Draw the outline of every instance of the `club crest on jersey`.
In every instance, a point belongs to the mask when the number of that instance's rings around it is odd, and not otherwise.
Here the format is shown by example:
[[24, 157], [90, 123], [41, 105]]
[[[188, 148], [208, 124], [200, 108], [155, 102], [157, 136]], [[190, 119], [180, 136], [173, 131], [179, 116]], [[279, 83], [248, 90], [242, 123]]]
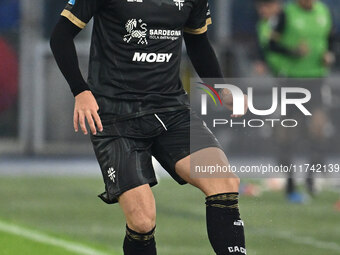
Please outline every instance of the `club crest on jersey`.
[[138, 44], [146, 45], [148, 44], [147, 37], [147, 24], [145, 23], [140, 19], [139, 20], [135, 19], [132, 19], [128, 20], [125, 26], [125, 28], [127, 32], [127, 34], [125, 35], [123, 40], [128, 43], [133, 42], [137, 43]]
[[68, 4], [73, 5], [74, 5], [76, 0], [69, 0], [68, 3]]
[[179, 9], [180, 10], [182, 10], [182, 8], [184, 5], [185, 0], [173, 0], [175, 4]]

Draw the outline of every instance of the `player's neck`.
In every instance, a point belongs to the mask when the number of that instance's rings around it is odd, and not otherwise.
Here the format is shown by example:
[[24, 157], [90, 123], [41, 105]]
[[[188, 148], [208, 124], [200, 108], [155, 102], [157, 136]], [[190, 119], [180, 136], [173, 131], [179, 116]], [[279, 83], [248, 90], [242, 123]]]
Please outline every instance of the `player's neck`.
[[308, 12], [313, 10], [314, 6], [313, 4], [311, 7], [304, 6], [303, 4], [299, 3], [298, 2], [298, 6], [303, 10]]

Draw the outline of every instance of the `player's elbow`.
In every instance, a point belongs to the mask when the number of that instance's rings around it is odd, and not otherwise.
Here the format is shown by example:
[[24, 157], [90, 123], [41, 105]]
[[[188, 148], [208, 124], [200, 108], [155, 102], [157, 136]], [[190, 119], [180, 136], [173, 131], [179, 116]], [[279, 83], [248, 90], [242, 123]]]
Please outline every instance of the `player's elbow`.
[[49, 40], [50, 46], [50, 47], [53, 53], [55, 53], [58, 49], [63, 43], [64, 42], [65, 44], [65, 38], [63, 39], [64, 35], [63, 37], [62, 31], [58, 28], [58, 24], [54, 29], [50, 37], [50, 42]]

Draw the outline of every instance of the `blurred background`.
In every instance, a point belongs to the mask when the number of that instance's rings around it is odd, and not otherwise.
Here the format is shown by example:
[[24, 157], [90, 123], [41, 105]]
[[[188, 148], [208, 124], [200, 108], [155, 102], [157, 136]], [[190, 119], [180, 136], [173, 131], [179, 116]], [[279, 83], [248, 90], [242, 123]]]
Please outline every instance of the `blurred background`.
[[[88, 138], [81, 135], [75, 135], [72, 131], [73, 98], [66, 83], [56, 65], [51, 53], [48, 42], [52, 30], [65, 4], [63, 0], [30, 1], [8, 0], [0, 0], [0, 50], [1, 54], [0, 71], [0, 114], [1, 118], [0, 129], [0, 149], [1, 155], [12, 153], [26, 155], [68, 155], [73, 154], [86, 155], [92, 155], [92, 149], [89, 145]], [[255, 6], [254, 0], [230, 1], [218, 1], [210, 1], [214, 24], [210, 26], [209, 33], [223, 67], [224, 74], [228, 77], [250, 77], [269, 76], [269, 73], [259, 74], [256, 70], [255, 64], [258, 59], [257, 33], [256, 28], [258, 17]], [[88, 75], [87, 71], [89, 48], [89, 40], [91, 33], [91, 23], [77, 38], [77, 48], [84, 76]], [[340, 87], [336, 85], [340, 74], [339, 61], [332, 69], [331, 75], [327, 82], [332, 88], [333, 95], [331, 109], [334, 115], [332, 120], [339, 121], [335, 116], [339, 110]], [[270, 146], [263, 146], [260, 151], [256, 146], [259, 138], [263, 142], [263, 136], [259, 135], [252, 140], [254, 145], [250, 144], [233, 146], [233, 152], [250, 154], [259, 153], [270, 153]], [[334, 18], [336, 37], [334, 46], [336, 55], [340, 58], [340, 12], [334, 11]], [[190, 77], [195, 76], [187, 57], [183, 59], [182, 70], [185, 87], [189, 87]], [[340, 10], [340, 4], [336, 1], [325, 1], [333, 10]], [[340, 142], [340, 136], [338, 132], [334, 132], [332, 141]], [[232, 137], [239, 142], [243, 135]]]
[[[113, 208], [104, 205], [94, 196], [103, 190], [99, 169], [88, 137], [73, 132], [72, 119], [74, 100], [69, 88], [57, 67], [49, 47], [49, 36], [62, 10], [66, 4], [66, 0], [0, 0], [0, 254], [119, 254], [124, 231], [124, 220], [117, 205]], [[334, 228], [334, 222], [340, 223], [339, 184], [338, 179], [318, 180], [318, 195], [303, 201], [303, 205], [291, 204], [287, 208], [283, 190], [286, 180], [244, 180], [242, 185], [244, 194], [242, 212], [249, 225], [247, 229], [249, 254], [273, 254], [273, 248], [276, 254], [340, 254], [340, 232]], [[257, 64], [260, 58], [257, 36], [257, 23], [259, 19], [254, 0], [210, 0], [213, 22], [209, 30], [209, 35], [222, 65], [224, 74], [229, 77], [255, 77], [259, 82], [258, 90], [263, 102], [270, 102], [271, 96], [262, 80], [272, 76], [269, 71], [259, 71]], [[203, 198], [189, 187], [181, 188], [173, 183], [155, 162], [161, 184], [155, 188], [159, 218], [159, 234], [160, 254], [212, 254], [205, 234]], [[228, 156], [236, 162], [276, 158], [273, 130], [260, 129], [231, 129], [226, 131]], [[326, 160], [339, 164], [340, 144], [340, 117], [340, 60], [334, 64], [326, 81], [330, 96], [327, 105], [328, 116], [325, 146]], [[76, 39], [79, 61], [85, 77], [87, 72], [91, 24]], [[334, 54], [340, 59], [340, 1], [324, 0], [333, 12], [334, 24]], [[182, 79], [187, 90], [190, 85], [190, 80], [195, 74], [183, 48]], [[301, 150], [296, 155], [306, 158], [308, 151]], [[315, 221], [326, 221], [316, 230]], [[19, 239], [22, 246], [14, 245]]]

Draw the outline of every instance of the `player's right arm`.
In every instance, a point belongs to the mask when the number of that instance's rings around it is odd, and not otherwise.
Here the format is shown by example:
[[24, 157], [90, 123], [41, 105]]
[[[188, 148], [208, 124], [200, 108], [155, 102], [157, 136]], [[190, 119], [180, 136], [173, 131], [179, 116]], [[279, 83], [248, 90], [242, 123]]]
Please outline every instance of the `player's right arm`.
[[[77, 54], [74, 42], [76, 36], [91, 18], [97, 6], [90, 6], [97, 1], [87, 0], [77, 0], [77, 2], [71, 0], [62, 13], [62, 16], [54, 29], [50, 40], [50, 44], [53, 54], [60, 69], [68, 83], [75, 98], [74, 116], [73, 120], [74, 126], [74, 130], [78, 133], [79, 124], [84, 134], [88, 134], [85, 122], [85, 118], [93, 134], [97, 132], [96, 125], [99, 131], [103, 130], [102, 124], [98, 113], [99, 107], [80, 71]], [[79, 19], [76, 15], [80, 17]]]

